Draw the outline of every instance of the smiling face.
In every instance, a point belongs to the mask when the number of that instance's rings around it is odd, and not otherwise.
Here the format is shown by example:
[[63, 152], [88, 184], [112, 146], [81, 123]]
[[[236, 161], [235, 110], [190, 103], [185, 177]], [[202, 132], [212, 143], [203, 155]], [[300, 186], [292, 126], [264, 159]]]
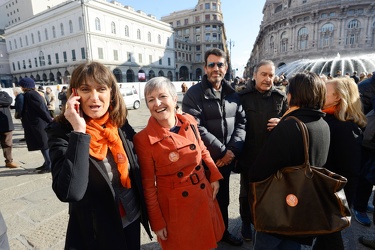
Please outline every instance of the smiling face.
[[79, 101], [80, 101], [80, 107], [85, 114], [89, 117], [94, 119], [98, 119], [105, 115], [108, 110], [110, 105], [111, 95], [111, 90], [108, 86], [99, 84], [95, 82], [88, 78], [77, 90], [77, 94], [81, 97]]
[[265, 64], [265, 65], [259, 67], [256, 73], [255, 71], [253, 76], [255, 81], [255, 87], [259, 92], [263, 93], [267, 91], [271, 88], [273, 84], [273, 80], [275, 76], [275, 69], [274, 65], [269, 64]]
[[209, 82], [215, 87], [215, 85], [219, 85], [219, 88], [221, 83], [221, 82], [225, 76], [228, 67], [223, 57], [217, 56], [213, 54], [210, 54], [207, 59], [207, 63], [204, 67], [205, 72], [207, 76]]
[[147, 106], [150, 111], [151, 116], [155, 118], [162, 127], [169, 128], [173, 127], [175, 124], [175, 109], [177, 102], [177, 98], [172, 96], [166, 88], [156, 88], [146, 95], [146, 100]]

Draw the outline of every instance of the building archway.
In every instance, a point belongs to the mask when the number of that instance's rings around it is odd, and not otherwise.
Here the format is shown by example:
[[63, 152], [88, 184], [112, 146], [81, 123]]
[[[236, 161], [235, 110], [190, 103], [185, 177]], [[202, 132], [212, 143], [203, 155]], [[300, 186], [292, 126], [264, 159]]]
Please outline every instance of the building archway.
[[51, 72], [49, 75], [49, 81], [54, 82], [55, 80], [54, 74]]
[[148, 78], [149, 76], [149, 80], [155, 77], [155, 72], [152, 70], [150, 70], [149, 73]]
[[134, 82], [135, 80], [135, 76], [133, 70], [129, 69], [126, 71], [126, 76], [127, 82]]
[[145, 82], [146, 80], [146, 75], [144, 71], [144, 69], [143, 71], [142, 69], [138, 71], [138, 81], [141, 82]]
[[181, 66], [179, 70], [179, 79], [177, 80], [181, 81], [185, 81], [189, 80], [189, 71], [187, 67], [185, 66]]
[[202, 78], [202, 69], [201, 68], [197, 68], [195, 72], [196, 72], [196, 80], [199, 80], [199, 82]]
[[113, 70], [113, 73], [115, 77], [117, 82], [123, 82], [122, 71], [120, 69], [116, 68]]
[[61, 78], [61, 73], [58, 71], [56, 75], [57, 75], [57, 84], [60, 85], [62, 81]]
[[167, 78], [171, 81], [173, 81], [173, 75], [171, 71], [168, 71], [167, 76]]
[[164, 76], [164, 73], [161, 69], [158, 73], [158, 76]]

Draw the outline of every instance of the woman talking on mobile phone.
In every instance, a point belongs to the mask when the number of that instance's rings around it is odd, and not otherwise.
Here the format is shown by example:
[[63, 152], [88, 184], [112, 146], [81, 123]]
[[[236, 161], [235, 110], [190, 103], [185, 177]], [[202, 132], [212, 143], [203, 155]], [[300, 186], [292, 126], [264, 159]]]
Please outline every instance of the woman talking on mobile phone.
[[[65, 244], [65, 249], [140, 249], [140, 221], [151, 238], [144, 201], [140, 172], [133, 146], [126, 133], [121, 128], [126, 122], [127, 112], [125, 104], [114, 76], [108, 68], [98, 62], [87, 62], [80, 65], [73, 71], [68, 92], [68, 100], [60, 115], [47, 127], [48, 141], [52, 163], [53, 189], [59, 199], [70, 204], [70, 215]], [[77, 95], [70, 95], [74, 90]]]

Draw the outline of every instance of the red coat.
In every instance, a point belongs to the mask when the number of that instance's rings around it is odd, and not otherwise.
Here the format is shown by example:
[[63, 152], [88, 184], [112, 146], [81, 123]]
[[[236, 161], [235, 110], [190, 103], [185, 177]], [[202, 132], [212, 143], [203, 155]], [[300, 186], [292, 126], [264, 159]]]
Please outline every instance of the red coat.
[[[152, 230], [157, 231], [167, 227], [168, 240], [158, 240], [163, 249], [200, 249], [198, 250], [217, 248], [217, 242], [223, 237], [224, 225], [217, 200], [212, 201], [212, 189], [210, 183], [205, 176], [202, 164], [202, 159], [211, 172], [210, 182], [222, 179], [221, 175], [200, 137], [195, 119], [187, 114], [182, 115], [176, 114], [182, 124], [178, 134], [172, 132], [160, 126], [156, 120], [151, 117], [146, 128], [135, 135], [134, 142], [137, 154], [139, 159], [145, 198]], [[190, 125], [194, 124], [199, 141]]]

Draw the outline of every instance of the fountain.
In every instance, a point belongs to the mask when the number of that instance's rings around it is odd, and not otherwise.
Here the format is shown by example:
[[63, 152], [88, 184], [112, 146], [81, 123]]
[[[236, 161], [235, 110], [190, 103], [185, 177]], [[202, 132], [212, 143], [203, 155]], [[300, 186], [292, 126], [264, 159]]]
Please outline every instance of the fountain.
[[289, 78], [298, 72], [307, 71], [314, 72], [320, 75], [322, 74], [334, 76], [339, 69], [343, 75], [348, 72], [351, 76], [354, 71], [358, 71], [358, 75], [362, 72], [371, 72], [375, 71], [375, 54], [369, 54], [360, 56], [352, 57], [341, 57], [338, 52], [336, 57], [331, 59], [324, 58], [316, 59], [303, 59], [291, 62], [283, 65], [276, 69], [276, 75], [280, 75], [283, 73]]

